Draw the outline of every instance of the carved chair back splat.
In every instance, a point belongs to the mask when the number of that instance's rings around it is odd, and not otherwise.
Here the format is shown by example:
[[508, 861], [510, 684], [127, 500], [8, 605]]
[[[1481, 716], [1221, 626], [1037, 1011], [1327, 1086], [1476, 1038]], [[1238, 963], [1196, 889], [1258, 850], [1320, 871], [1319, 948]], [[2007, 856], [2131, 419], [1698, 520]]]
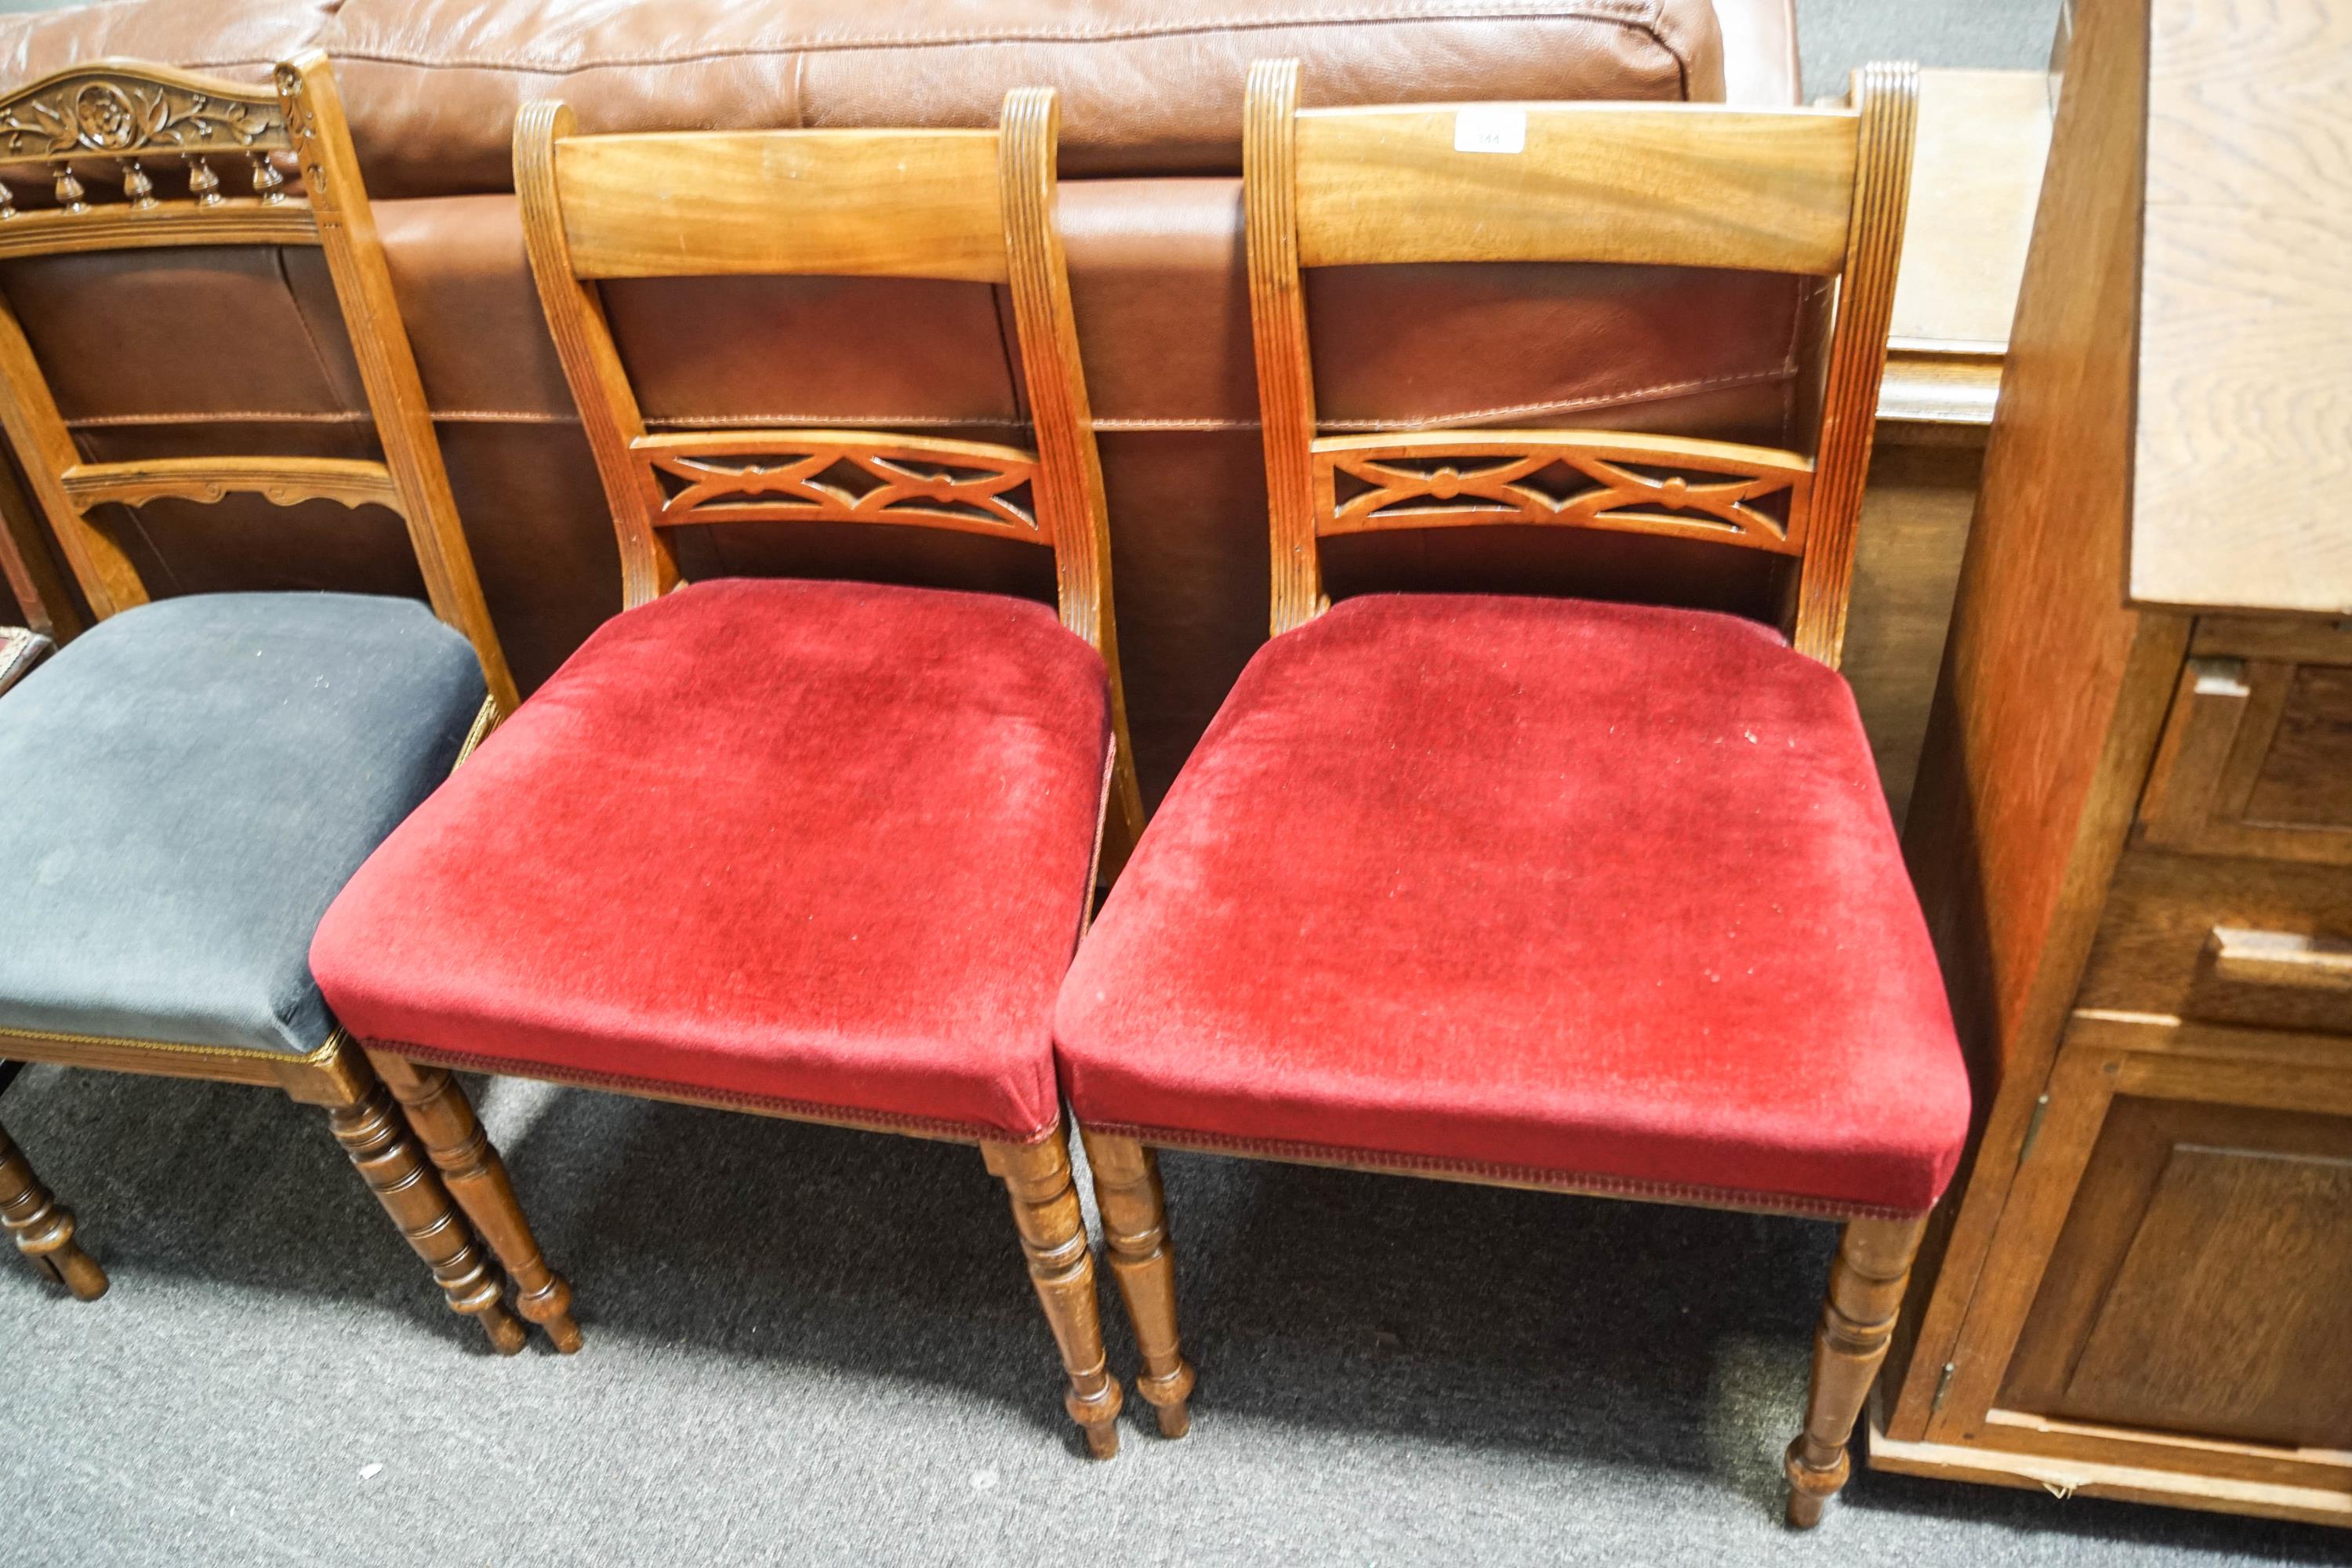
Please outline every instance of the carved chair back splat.
[[[1505, 523], [1568, 525], [1711, 540], [1798, 560], [1792, 637], [1800, 650], [1834, 668], [1843, 641], [1862, 484], [1870, 452], [1909, 176], [1916, 75], [1910, 66], [1874, 66], [1857, 73], [1852, 110], [1746, 111], [1696, 105], [1541, 104], [1301, 110], [1297, 61], [1256, 61], [1246, 91], [1244, 160], [1248, 270], [1273, 522], [1273, 631], [1291, 630], [1327, 608], [1318, 549], [1321, 537], [1377, 530]], [[1773, 270], [1836, 280], [1838, 295], [1823, 366], [1807, 374], [1822, 388], [1812, 452], [1615, 432], [1491, 429], [1325, 437], [1318, 435], [1300, 270], [1311, 266], [1481, 260], [1599, 262]]]
[[[526, 104], [516, 125], [516, 178], [533, 274], [614, 516], [623, 562], [625, 607], [639, 607], [677, 586], [681, 575], [666, 531], [683, 525], [782, 521], [910, 524], [1019, 540], [1054, 551], [1060, 620], [1100, 652], [1108, 669], [1116, 752], [1108, 864], [1115, 867], [1143, 826], [1117, 653], [1104, 488], [1055, 216], [1058, 100], [1050, 89], [1016, 89], [1005, 97], [1000, 130], [688, 132], [578, 136], [570, 108], [551, 100]], [[880, 276], [977, 281], [1010, 289], [1035, 449], [910, 434], [829, 428], [650, 434], [605, 318], [598, 287], [605, 279], [719, 274]]]
[[[148, 595], [130, 558], [92, 509], [171, 498], [207, 503], [247, 492], [282, 505], [317, 498], [392, 509], [404, 519], [435, 613], [473, 643], [494, 701], [506, 711], [519, 700], [476, 577], [326, 56], [312, 49], [278, 67], [274, 89], [254, 89], [144, 63], [111, 60], [60, 71], [0, 99], [0, 152], [9, 160], [47, 160], [54, 170], [54, 207], [18, 209], [12, 191], [0, 184], [0, 259], [49, 254], [217, 245], [318, 246], [327, 262], [383, 453], [383, 462], [292, 457], [215, 457], [105, 463], [84, 462], [16, 315], [0, 300], [0, 412], [37, 500], [92, 609], [101, 618], [147, 602]], [[185, 167], [187, 196], [160, 196], [147, 165]], [[98, 197], [76, 173], [97, 165], [117, 172], [121, 200]], [[300, 185], [289, 186], [279, 158], [299, 167]], [[228, 189], [215, 163], [244, 168]]]

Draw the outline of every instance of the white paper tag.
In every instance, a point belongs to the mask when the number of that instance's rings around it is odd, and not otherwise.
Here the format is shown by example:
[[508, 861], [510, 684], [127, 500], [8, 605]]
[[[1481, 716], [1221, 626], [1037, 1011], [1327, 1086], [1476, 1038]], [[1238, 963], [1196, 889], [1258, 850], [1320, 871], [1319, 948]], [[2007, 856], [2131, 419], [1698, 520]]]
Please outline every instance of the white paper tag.
[[1457, 110], [1454, 146], [1456, 152], [1514, 154], [1525, 152], [1527, 119], [1525, 109], [1509, 105], [1480, 104], [1463, 107]]

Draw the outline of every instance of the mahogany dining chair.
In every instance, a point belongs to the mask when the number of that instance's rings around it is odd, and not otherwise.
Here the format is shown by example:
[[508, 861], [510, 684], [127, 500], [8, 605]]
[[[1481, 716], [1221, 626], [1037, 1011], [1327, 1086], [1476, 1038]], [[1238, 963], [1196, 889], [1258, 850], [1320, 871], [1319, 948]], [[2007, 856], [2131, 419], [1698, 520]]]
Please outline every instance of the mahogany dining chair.
[[[604, 485], [620, 542], [625, 605], [361, 869], [321, 923], [311, 959], [326, 994], [357, 1036], [398, 1057], [777, 1117], [975, 1143], [1009, 1190], [1018, 1237], [1067, 1373], [1066, 1407], [1097, 1456], [1116, 1452], [1120, 1385], [1109, 1377], [1050, 1047], [1052, 1002], [1088, 913], [1107, 816], [1114, 852], [1140, 826], [1117, 670], [1103, 492], [1055, 216], [1056, 100], [1049, 90], [1011, 92], [999, 128], [578, 135], [564, 104], [527, 104], [515, 129], [516, 177], [533, 276]], [[605, 314], [606, 291], [656, 277], [799, 275], [945, 279], [1008, 290], [1034, 448], [867, 429], [736, 428], [651, 431]], [[1060, 609], [1000, 594], [775, 577], [682, 583], [672, 531], [782, 521], [940, 528], [1052, 551]]]
[[[1070, 971], [1055, 1016], [1059, 1064], [1097, 1181], [1110, 1253], [1145, 1358], [1139, 1390], [1180, 1432], [1193, 1373], [1180, 1353], [1157, 1145], [1467, 1181], [1813, 1216], [1842, 1221], [1802, 1432], [1787, 1454], [1790, 1521], [1809, 1526], [1847, 1477], [1846, 1438], [1887, 1344], [1923, 1222], [1960, 1158], [1970, 1095], [1937, 967], [1851, 693], [1837, 670], [1908, 180], [1916, 79], [1907, 66], [1862, 70], [1851, 109], [1764, 112], [1692, 105], [1474, 105], [1300, 110], [1297, 65], [1261, 60], [1250, 72], [1244, 121], [1247, 259], [1271, 505], [1273, 626], [1160, 807]], [[1456, 429], [1327, 437], [1318, 426], [1301, 269], [1323, 266], [1496, 261], [1744, 268], [1813, 279], [1799, 372], [1805, 451], [1605, 430]], [[1318, 552], [1330, 536], [1495, 524], [1623, 531], [1756, 552], [1783, 590], [1783, 626], [1692, 609], [1504, 595], [1375, 593], [1328, 602]]]

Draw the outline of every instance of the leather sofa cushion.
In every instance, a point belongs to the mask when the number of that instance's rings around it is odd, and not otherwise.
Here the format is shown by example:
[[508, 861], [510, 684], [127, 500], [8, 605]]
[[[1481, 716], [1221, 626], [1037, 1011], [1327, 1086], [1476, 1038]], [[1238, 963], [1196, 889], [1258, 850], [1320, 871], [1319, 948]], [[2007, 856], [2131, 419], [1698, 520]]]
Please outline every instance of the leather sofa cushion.
[[377, 196], [509, 189], [512, 118], [522, 101], [548, 95], [572, 103], [585, 132], [786, 126], [992, 125], [1008, 88], [1047, 83], [1063, 93], [1065, 174], [1238, 173], [1242, 89], [1251, 59], [1288, 54], [1303, 58], [1308, 103], [1387, 102], [1405, 89], [1417, 99], [1625, 99], [1718, 100], [1725, 95], [1721, 35], [1711, 0], [870, 0], [859, 5], [749, 5], [738, 0], [346, 0], [323, 37], [343, 83], [362, 162]]
[[0, 867], [11, 872], [10, 940], [0, 945], [0, 1028], [300, 1055], [320, 1047], [333, 1026], [306, 964], [310, 937], [330, 901], [376, 844], [447, 774], [484, 701], [484, 683], [471, 646], [416, 602], [382, 595], [234, 593], [169, 599], [119, 614], [74, 640], [0, 701]]
[[1719, 615], [1572, 600], [1392, 593], [1352, 598], [1258, 651], [1154, 818], [1070, 969], [1055, 1027], [1066, 1091], [1081, 1123], [1160, 1141], [1396, 1164], [1821, 1213], [1924, 1213], [1949, 1180], [1968, 1130], [1969, 1088], [1932, 951], [1846, 684], [1765, 626]]
[[268, 81], [275, 63], [318, 41], [341, 0], [241, 0], [234, 5], [192, 4], [190, 0], [116, 0], [7, 18], [0, 35], [0, 81], [13, 88], [56, 70], [113, 57], [155, 61], [243, 81]]
[[320, 926], [311, 963], [329, 1000], [353, 1034], [410, 1054], [809, 1110], [850, 1113], [934, 1131], [1027, 1142], [1059, 1121], [1049, 1033], [1053, 1001], [1086, 912], [1109, 738], [1106, 668], [1045, 606], [997, 595], [786, 580], [698, 582], [606, 623], [359, 872]]

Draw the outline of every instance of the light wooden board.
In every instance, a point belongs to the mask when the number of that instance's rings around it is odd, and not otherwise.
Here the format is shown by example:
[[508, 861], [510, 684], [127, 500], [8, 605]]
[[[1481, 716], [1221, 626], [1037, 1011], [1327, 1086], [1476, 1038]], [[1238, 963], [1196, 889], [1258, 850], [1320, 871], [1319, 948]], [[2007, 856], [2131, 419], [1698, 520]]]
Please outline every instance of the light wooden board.
[[2152, 7], [2138, 395], [2130, 594], [2146, 604], [2352, 613], [2352, 531], [2339, 502], [2352, 484], [2352, 141], [2345, 135], [2346, 92], [2352, 89], [2352, 6], [2340, 0], [2156, 0]]

